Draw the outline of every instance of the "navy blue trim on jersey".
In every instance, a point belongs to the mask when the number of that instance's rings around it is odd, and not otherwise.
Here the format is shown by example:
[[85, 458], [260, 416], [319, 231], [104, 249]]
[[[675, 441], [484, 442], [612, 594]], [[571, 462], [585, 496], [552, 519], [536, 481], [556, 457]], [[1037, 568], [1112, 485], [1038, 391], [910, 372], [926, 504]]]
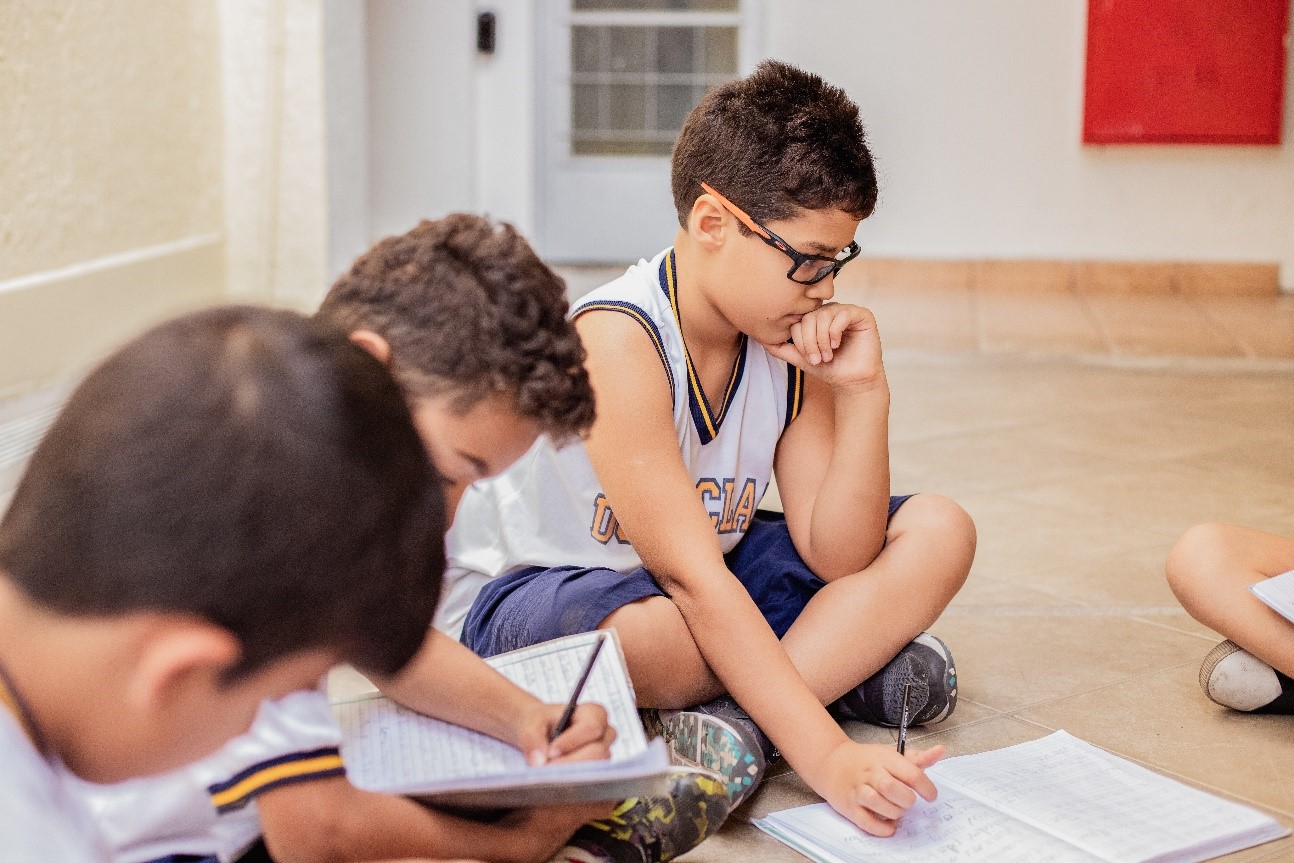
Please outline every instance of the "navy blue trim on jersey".
[[798, 415], [802, 407], [804, 394], [804, 371], [797, 366], [787, 363], [788, 376], [787, 397], [784, 428], [788, 426]]
[[669, 301], [679, 329], [689, 386], [689, 405], [695, 427], [703, 446], [716, 438], [723, 420], [743, 377], [747, 354], [748, 338], [743, 332], [740, 337], [738, 353], [718, 412], [713, 409], [706, 396], [693, 366], [683, 333], [677, 295], [676, 263], [673, 249], [663, 258], [660, 270], [661, 286]]
[[659, 328], [644, 309], [630, 302], [617, 300], [595, 300], [579, 306], [571, 313], [572, 321], [587, 311], [598, 310], [614, 311], [627, 315], [639, 323], [648, 334], [660, 358], [669, 382], [672, 405], [676, 388], [676, 384]]
[[245, 769], [224, 781], [210, 785], [207, 790], [218, 813], [222, 814], [242, 807], [258, 795], [270, 789], [297, 782], [346, 775], [338, 747], [326, 747], [314, 750], [291, 753], [263, 761]]

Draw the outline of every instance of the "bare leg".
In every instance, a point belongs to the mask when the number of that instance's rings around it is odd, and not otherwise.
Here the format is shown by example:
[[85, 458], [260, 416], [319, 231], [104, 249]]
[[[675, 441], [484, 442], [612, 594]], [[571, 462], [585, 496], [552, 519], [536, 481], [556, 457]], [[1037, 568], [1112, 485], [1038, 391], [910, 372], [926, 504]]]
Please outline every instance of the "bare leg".
[[[782, 641], [788, 654], [810, 688], [824, 704], [832, 702], [885, 665], [905, 645], [934, 622], [964, 582], [974, 554], [975, 530], [970, 518], [957, 504], [940, 496], [922, 494], [906, 502], [891, 519], [885, 548], [868, 568], [828, 584], [810, 602]], [[699, 703], [721, 695], [724, 690], [700, 654], [676, 606], [665, 597], [654, 597], [622, 607], [605, 620], [600, 628], [617, 628], [641, 705], [676, 708]]]
[[917, 635], [931, 626], [961, 587], [969, 572], [975, 549], [975, 528], [969, 516], [955, 502], [937, 495], [920, 494], [907, 501], [891, 518], [885, 547], [868, 568], [827, 584], [809, 603], [783, 639], [784, 648], [812, 691], [824, 704], [832, 702], [880, 669]]
[[616, 628], [640, 706], [676, 709], [687, 707], [713, 699], [724, 692], [724, 688], [709, 668], [696, 645], [678, 607], [669, 598], [657, 596], [636, 601], [615, 611], [599, 625], [599, 629]]
[[1170, 587], [1188, 613], [1197, 620], [1222, 634], [1255, 656], [1288, 676], [1294, 677], [1294, 626], [1262, 603], [1247, 590], [1250, 585], [1294, 568], [1294, 539], [1238, 526], [1212, 523], [1194, 526], [1180, 538], [1169, 554], [1166, 570]]

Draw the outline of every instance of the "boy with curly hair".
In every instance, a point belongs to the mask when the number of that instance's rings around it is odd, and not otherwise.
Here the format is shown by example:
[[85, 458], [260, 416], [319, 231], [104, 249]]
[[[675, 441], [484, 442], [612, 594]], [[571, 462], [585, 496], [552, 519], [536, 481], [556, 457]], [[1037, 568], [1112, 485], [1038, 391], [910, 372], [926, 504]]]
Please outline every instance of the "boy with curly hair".
[[[594, 405], [579, 338], [566, 317], [565, 286], [513, 228], [477, 216], [458, 213], [375, 243], [332, 287], [315, 316], [338, 329], [391, 370], [432, 461], [443, 478], [445, 505], [450, 513], [468, 485], [501, 472], [528, 450], [541, 433], [559, 443], [578, 438], [594, 420]], [[365, 791], [350, 785], [339, 762], [331, 772], [312, 768], [314, 753], [339, 743], [340, 733], [323, 693], [311, 690], [265, 705], [250, 734], [169, 782], [171, 806], [189, 814], [187, 826], [159, 838], [156, 827], [140, 820], [139, 794], [98, 796], [100, 817], [118, 826], [118, 863], [142, 863], [167, 854], [214, 855], [221, 861], [264, 859], [265, 851], [280, 863], [363, 860], [392, 857], [470, 857], [487, 861], [543, 861], [559, 850], [590, 863], [644, 862], [662, 850], [664, 860], [691, 847], [723, 823], [730, 802], [721, 784], [703, 771], [678, 771], [669, 797], [622, 801], [607, 820], [582, 825], [613, 810], [611, 804], [540, 806], [515, 811], [500, 821], [485, 823], [429, 809], [402, 797]], [[601, 706], [581, 703], [568, 730], [550, 743], [549, 735], [564, 705], [543, 703], [504, 678], [462, 645], [432, 628], [416, 658], [397, 676], [374, 677], [386, 695], [412, 709], [492, 736], [525, 751], [533, 765], [556, 759], [606, 758], [614, 735]], [[199, 793], [173, 790], [185, 782]]]
[[[713, 89], [688, 116], [672, 154], [672, 185], [680, 227], [672, 246], [581, 300], [572, 313], [586, 349], [599, 415], [583, 444], [560, 449], [540, 445], [502, 478], [467, 493], [450, 538], [446, 596], [439, 619], [462, 625], [462, 640], [483, 656], [582, 630], [616, 628], [642, 705], [668, 709], [659, 719], [678, 756], [725, 769], [739, 797], [755, 787], [771, 749], [760, 728], [804, 779], [839, 812], [870, 833], [889, 835], [918, 795], [930, 799], [936, 791], [923, 769], [941, 756], [941, 747], [898, 755], [891, 747], [855, 744], [827, 712], [896, 725], [903, 684], [913, 684], [916, 723], [939, 721], [954, 709], [957, 677], [943, 642], [924, 633], [961, 587], [974, 555], [974, 527], [961, 507], [937, 495], [890, 497], [887, 435], [889, 392], [875, 320], [865, 308], [831, 302], [834, 274], [858, 253], [855, 232], [877, 203], [876, 177], [856, 107], [841, 90], [787, 64], [768, 60], [747, 77]], [[756, 510], [774, 473], [785, 509], [785, 516]]]

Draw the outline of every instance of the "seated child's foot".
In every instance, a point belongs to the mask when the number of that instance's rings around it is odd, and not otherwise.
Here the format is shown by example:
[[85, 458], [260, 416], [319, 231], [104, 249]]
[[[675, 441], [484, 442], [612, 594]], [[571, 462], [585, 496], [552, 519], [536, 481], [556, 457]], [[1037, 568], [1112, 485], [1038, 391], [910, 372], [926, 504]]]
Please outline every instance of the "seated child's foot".
[[910, 725], [919, 725], [940, 722], [953, 712], [957, 699], [957, 681], [955, 665], [947, 647], [939, 638], [923, 632], [905, 647], [885, 667], [831, 705], [832, 711], [841, 716], [879, 725], [895, 727], [899, 726], [904, 685], [911, 682], [910, 707]]
[[777, 753], [771, 742], [750, 717], [731, 697], [725, 696], [685, 710], [645, 711], [644, 723], [650, 736], [661, 736], [667, 741], [674, 763], [696, 767], [718, 773], [726, 781], [734, 810], [752, 793], [762, 779], [768, 763]]
[[1206, 657], [1200, 671], [1200, 683], [1209, 699], [1220, 705], [1239, 711], [1261, 713], [1294, 714], [1294, 681], [1241, 648], [1228, 639], [1216, 645]]
[[619, 804], [610, 816], [584, 824], [553, 859], [553, 863], [663, 863], [687, 852], [718, 831], [733, 806], [723, 778], [714, 773], [694, 768], [675, 767], [671, 772], [669, 792], [665, 795], [627, 799]]

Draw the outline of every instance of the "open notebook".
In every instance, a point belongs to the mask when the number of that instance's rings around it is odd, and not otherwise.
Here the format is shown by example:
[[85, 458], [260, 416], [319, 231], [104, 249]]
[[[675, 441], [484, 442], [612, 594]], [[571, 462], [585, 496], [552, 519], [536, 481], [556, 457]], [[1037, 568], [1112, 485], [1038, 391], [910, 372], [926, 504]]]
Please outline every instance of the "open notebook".
[[1294, 570], [1272, 577], [1256, 583], [1250, 587], [1251, 592], [1267, 605], [1290, 621], [1294, 623]]
[[609, 760], [529, 767], [520, 751], [493, 738], [412, 712], [375, 693], [332, 704], [343, 730], [342, 754], [350, 781], [367, 790], [419, 797], [440, 805], [496, 808], [539, 804], [616, 799], [662, 792], [666, 786], [669, 760], [662, 740], [647, 741], [636, 708], [635, 698], [614, 630], [570, 636], [493, 657], [487, 661], [507, 678], [546, 702], [566, 702], [598, 636], [609, 639], [596, 660], [579, 702], [602, 703], [617, 734]]
[[1061, 731], [1039, 740], [989, 752], [947, 759], [927, 770], [940, 792], [935, 803], [921, 801], [905, 816], [895, 837], [870, 837], [822, 803], [780, 811], [753, 822], [761, 829], [820, 863], [1150, 863], [1196, 863], [1288, 835], [1290, 831], [1264, 814], [1195, 789], [1110, 754]]

